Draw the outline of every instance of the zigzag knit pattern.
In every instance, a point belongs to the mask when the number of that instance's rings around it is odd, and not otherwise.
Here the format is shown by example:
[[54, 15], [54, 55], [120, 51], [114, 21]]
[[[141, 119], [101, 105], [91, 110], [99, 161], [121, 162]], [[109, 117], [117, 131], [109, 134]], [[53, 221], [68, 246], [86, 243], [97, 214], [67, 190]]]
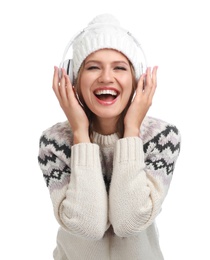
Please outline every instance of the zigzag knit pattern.
[[[167, 126], [165, 130], [158, 134], [152, 139], [143, 146], [145, 154], [149, 154], [149, 147], [153, 144], [158, 152], [161, 153], [165, 150], [169, 151], [173, 154], [180, 151], [180, 142], [174, 144], [173, 140], [170, 136], [178, 135], [178, 129], [174, 126]], [[154, 171], [163, 168], [167, 169], [166, 170], [166, 174], [172, 174], [174, 170], [174, 167], [175, 161], [171, 162], [171, 163], [167, 161], [163, 158], [157, 159], [159, 160], [153, 161], [148, 158], [146, 161], [146, 165], [151, 165], [154, 167]], [[163, 139], [168, 141], [165, 143], [161, 143], [162, 138]]]
[[124, 260], [131, 259], [164, 260], [159, 245], [157, 230], [155, 226], [155, 219], [160, 212], [171, 182], [176, 161], [180, 151], [180, 135], [178, 129], [174, 126], [158, 119], [146, 117], [143, 122], [140, 129], [140, 137], [129, 137], [120, 139], [116, 133], [106, 136], [93, 132], [93, 143], [82, 143], [73, 145], [73, 136], [69, 122], [58, 123], [44, 131], [40, 139], [40, 146], [38, 159], [44, 178], [49, 190], [55, 217], [61, 227], [58, 232], [57, 241], [57, 246], [54, 252], [54, 259], [71, 259], [104, 260], [117, 259]]
[[[55, 140], [51, 139], [48, 139], [44, 134], [40, 139], [40, 147], [44, 147], [42, 146], [49, 147], [53, 147], [56, 151], [60, 152], [68, 159], [70, 159], [71, 154], [71, 150], [69, 146], [65, 144], [59, 145], [57, 144]], [[64, 168], [61, 169], [57, 168], [53, 168], [50, 173], [50, 175], [48, 174], [44, 174], [43, 172], [44, 179], [45, 177], [46, 185], [49, 186], [50, 184], [50, 180], [57, 181], [61, 180], [63, 175], [70, 174], [70, 169], [68, 165], [65, 165]], [[41, 156], [38, 156], [38, 160], [40, 165], [45, 165], [46, 167], [48, 163], [52, 163], [56, 164], [56, 161], [57, 157], [55, 154], [51, 154], [49, 155], [45, 155], [43, 159]]]
[[[38, 157], [38, 161], [42, 168], [47, 187], [56, 182], [62, 183], [63, 179], [69, 180], [69, 178], [71, 171], [70, 167], [71, 147], [73, 140], [71, 131], [67, 122], [59, 123], [48, 129], [44, 132], [40, 139], [40, 152]], [[173, 174], [176, 159], [169, 160], [162, 156], [165, 152], [170, 153], [172, 158], [177, 158], [180, 151], [180, 138], [178, 129], [174, 125], [166, 124], [165, 122], [149, 117], [147, 117], [144, 122], [141, 131], [141, 137], [144, 143], [143, 147], [145, 155], [145, 164], [153, 171], [164, 170], [165, 174], [168, 175]], [[104, 174], [104, 180], [108, 190], [111, 180], [111, 174], [108, 175]], [[62, 165], [59, 161], [59, 167], [56, 166], [56, 162], [58, 161], [58, 157], [62, 157], [63, 163]], [[111, 156], [113, 159], [113, 151], [111, 150], [109, 154], [106, 154], [106, 158]], [[50, 165], [54, 165], [54, 168], [48, 167]], [[46, 150], [43, 155], [42, 150]], [[160, 155], [158, 159], [157, 153]], [[45, 173], [45, 168], [47, 169]]]

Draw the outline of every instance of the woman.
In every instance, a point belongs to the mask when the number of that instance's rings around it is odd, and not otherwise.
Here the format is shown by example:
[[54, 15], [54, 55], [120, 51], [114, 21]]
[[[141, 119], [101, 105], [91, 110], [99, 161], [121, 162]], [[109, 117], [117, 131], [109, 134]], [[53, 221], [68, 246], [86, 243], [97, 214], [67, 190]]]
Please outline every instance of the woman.
[[55, 66], [53, 81], [53, 88], [61, 107], [66, 115], [67, 121], [56, 124], [43, 132], [40, 140], [39, 163], [50, 192], [55, 216], [60, 225], [57, 237], [57, 246], [53, 254], [55, 260], [87, 260], [158, 260], [163, 258], [158, 239], [155, 219], [159, 213], [163, 202], [167, 194], [175, 164], [180, 150], [180, 136], [176, 127], [161, 120], [146, 116], [153, 99], [157, 84], [156, 80], [157, 68], [147, 68], [144, 74], [141, 70], [141, 61], [138, 54], [140, 49], [133, 37], [120, 27], [118, 21], [110, 15], [105, 14], [96, 17], [80, 35], [73, 42], [73, 71], [75, 80], [72, 84], [64, 68], [59, 77], [59, 69]]

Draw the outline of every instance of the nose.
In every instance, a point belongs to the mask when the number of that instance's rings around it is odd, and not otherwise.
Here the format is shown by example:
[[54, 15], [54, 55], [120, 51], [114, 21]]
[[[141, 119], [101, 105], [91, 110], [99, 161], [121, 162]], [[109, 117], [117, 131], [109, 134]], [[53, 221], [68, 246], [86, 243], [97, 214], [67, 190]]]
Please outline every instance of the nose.
[[114, 79], [113, 76], [111, 69], [107, 68], [103, 68], [105, 69], [102, 69], [100, 75], [98, 79], [100, 83], [112, 83]]

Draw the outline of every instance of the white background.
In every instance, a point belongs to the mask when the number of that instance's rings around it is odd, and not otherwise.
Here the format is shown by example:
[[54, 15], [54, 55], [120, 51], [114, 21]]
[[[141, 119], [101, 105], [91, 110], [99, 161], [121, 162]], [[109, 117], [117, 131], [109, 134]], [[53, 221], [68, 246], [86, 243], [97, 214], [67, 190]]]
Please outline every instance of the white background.
[[166, 260], [210, 259], [209, 242], [210, 222], [209, 200], [210, 165], [209, 154], [209, 66], [210, 52], [209, 27], [210, 23], [208, 1], [203, 0], [197, 1], [173, 0], [122, 1], [114, 0], [96, 1], [92, 0], [84, 1], [59, 0], [13, 1], [1, 1], [0, 8], [0, 32], [1, 36], [0, 45], [0, 91], [1, 141], [0, 150], [1, 154], [0, 215], [0, 234], [1, 242], [0, 259], [9, 260], [15, 259], [28, 260], [51, 260], [58, 227], [53, 215], [50, 198], [37, 162], [39, 139], [42, 131], [56, 122], [66, 120], [51, 89], [53, 65], [59, 65], [65, 46], [73, 35], [86, 26], [89, 21], [97, 15], [103, 13], [110, 13], [114, 15], [121, 21], [121, 25], [131, 31], [141, 43], [151, 66], [158, 65], [158, 88], [149, 114], [175, 124], [181, 132], [182, 136], [181, 153], [176, 166], [172, 183], [161, 213], [157, 219], [160, 235], [160, 243]]

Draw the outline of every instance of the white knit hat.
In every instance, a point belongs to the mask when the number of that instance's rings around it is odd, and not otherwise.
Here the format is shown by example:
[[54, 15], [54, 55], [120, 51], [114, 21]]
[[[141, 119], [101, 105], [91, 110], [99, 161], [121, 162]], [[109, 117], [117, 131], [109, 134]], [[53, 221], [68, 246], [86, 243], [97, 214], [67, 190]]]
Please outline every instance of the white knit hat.
[[103, 15], [96, 16], [81, 33], [75, 39], [73, 43], [73, 70], [74, 78], [77, 78], [78, 72], [82, 63], [86, 58], [87, 56], [96, 51], [101, 49], [108, 48], [117, 50], [124, 54], [130, 61], [134, 68], [136, 79], [138, 80], [142, 73], [142, 64], [145, 63], [145, 58], [144, 54], [138, 43], [134, 37], [127, 31], [121, 27], [119, 22], [116, 18], [109, 14], [101, 14]]

